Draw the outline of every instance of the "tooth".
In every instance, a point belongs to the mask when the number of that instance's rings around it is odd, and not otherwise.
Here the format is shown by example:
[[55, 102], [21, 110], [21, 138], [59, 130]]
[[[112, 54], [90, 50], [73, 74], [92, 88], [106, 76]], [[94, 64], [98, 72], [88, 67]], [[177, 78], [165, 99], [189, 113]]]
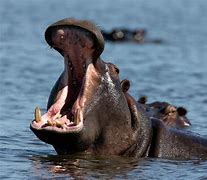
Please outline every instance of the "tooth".
[[63, 125], [60, 121], [56, 120], [56, 126], [59, 127], [59, 128], [63, 126]]
[[57, 119], [60, 119], [62, 115], [60, 113], [57, 117]]
[[78, 117], [80, 110], [78, 109], [74, 116], [74, 123], [72, 124], [77, 125], [79, 124], [79, 115]]
[[56, 114], [53, 118], [53, 120], [60, 119], [61, 118], [61, 114]]
[[39, 107], [36, 107], [35, 110], [35, 120], [37, 123], [41, 121], [41, 111]]
[[53, 126], [53, 124], [51, 120], [47, 120], [47, 123], [49, 126]]

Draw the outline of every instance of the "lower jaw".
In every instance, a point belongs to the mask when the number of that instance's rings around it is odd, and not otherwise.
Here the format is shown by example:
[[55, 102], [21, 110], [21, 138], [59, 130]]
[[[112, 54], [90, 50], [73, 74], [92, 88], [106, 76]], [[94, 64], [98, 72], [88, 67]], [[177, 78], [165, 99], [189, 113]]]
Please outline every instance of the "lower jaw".
[[35, 130], [40, 131], [40, 130], [45, 131], [64, 134], [71, 133], [79, 133], [83, 128], [83, 121], [82, 121], [77, 125], [67, 127], [61, 126], [63, 127], [58, 127], [54, 125], [50, 126], [42, 127], [40, 127], [34, 120], [31, 125], [31, 129], [35, 131]]
[[48, 130], [47, 128], [41, 129], [34, 128], [34, 125], [31, 124], [31, 127], [30, 127], [34, 134], [42, 141], [53, 146], [58, 154], [62, 154], [63, 155], [75, 153], [78, 152], [82, 152], [80, 151], [87, 149], [83, 147], [82, 148], [82, 143], [79, 143], [79, 140], [82, 134], [82, 128], [78, 129], [80, 130], [77, 129], [73, 132], [69, 131], [71, 132], [66, 131], [66, 132], [58, 130], [60, 129], [54, 130], [50, 129]]

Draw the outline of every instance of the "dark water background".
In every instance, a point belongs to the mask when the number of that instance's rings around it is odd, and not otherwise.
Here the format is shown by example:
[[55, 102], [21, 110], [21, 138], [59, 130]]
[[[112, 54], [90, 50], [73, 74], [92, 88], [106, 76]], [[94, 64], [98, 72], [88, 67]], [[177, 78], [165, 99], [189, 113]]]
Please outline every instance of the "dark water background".
[[132, 84], [130, 92], [135, 97], [142, 95], [147, 95], [150, 102], [156, 100], [167, 101], [176, 105], [185, 106], [189, 111], [188, 115], [193, 125], [189, 130], [207, 137], [207, 33], [207, 0], [201, 0], [126, 0], [78, 0], [47, 1], [43, 0], [0, 0], [0, 179], [54, 179], [58, 178], [77, 179], [95, 179], [99, 178], [106, 179], [207, 179], [207, 161], [185, 161], [154, 159], [136, 159], [113, 157], [88, 157], [80, 155], [67, 157], [57, 156], [52, 147], [39, 141], [29, 129], [29, 124], [33, 118], [34, 108], [38, 106], [45, 108], [50, 89], [63, 68], [62, 57], [56, 52], [48, 47], [44, 40], [43, 35], [46, 27], [57, 20], [68, 17], [93, 20], [101, 28], [109, 31], [114, 27], [141, 28], [147, 28], [149, 39], [160, 38], [165, 42], [161, 44], [148, 43], [141, 45], [127, 43], [123, 44], [107, 43], [102, 58], [116, 64], [120, 69], [122, 79], [127, 78], [131, 80]]

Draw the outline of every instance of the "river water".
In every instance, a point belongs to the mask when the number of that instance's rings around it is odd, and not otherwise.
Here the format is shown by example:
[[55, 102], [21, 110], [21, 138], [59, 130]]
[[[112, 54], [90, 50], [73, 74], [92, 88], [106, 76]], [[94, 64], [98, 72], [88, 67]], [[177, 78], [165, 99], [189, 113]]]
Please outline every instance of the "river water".
[[131, 82], [130, 93], [137, 98], [142, 95], [147, 95], [150, 102], [158, 100], [167, 101], [173, 104], [186, 107], [188, 111], [188, 115], [193, 125], [188, 130], [201, 135], [207, 137], [207, 30], [207, 0], [182, 0], [178, 1], [172, 0], [112, 0], [78, 0], [64, 0], [60, 1], [52, 0], [1, 0], [0, 11], [0, 167], [0, 179], [111, 179], [207, 179], [207, 161], [184, 161], [150, 158], [138, 159], [118, 157], [99, 157], [78, 155], [72, 156], [57, 156], [54, 150], [51, 146], [39, 141], [29, 129], [29, 125], [33, 117], [35, 106], [45, 109], [50, 89], [63, 69], [62, 57], [56, 52], [48, 47], [44, 39], [44, 32], [47, 26], [56, 21], [68, 17], [93, 20], [100, 28], [110, 31], [113, 27], [140, 28], [146, 28], [148, 39], [160, 38], [164, 42], [160, 44], [147, 43], [141, 45], [130, 43], [107, 43], [102, 58], [115, 64], [120, 68], [121, 79], [128, 78]]

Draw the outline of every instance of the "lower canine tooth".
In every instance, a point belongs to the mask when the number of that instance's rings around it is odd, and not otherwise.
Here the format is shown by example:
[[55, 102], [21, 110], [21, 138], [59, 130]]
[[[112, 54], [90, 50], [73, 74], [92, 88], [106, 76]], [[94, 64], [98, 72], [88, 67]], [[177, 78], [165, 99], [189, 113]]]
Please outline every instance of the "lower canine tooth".
[[36, 107], [35, 110], [35, 120], [37, 123], [41, 121], [41, 111], [39, 107]]

